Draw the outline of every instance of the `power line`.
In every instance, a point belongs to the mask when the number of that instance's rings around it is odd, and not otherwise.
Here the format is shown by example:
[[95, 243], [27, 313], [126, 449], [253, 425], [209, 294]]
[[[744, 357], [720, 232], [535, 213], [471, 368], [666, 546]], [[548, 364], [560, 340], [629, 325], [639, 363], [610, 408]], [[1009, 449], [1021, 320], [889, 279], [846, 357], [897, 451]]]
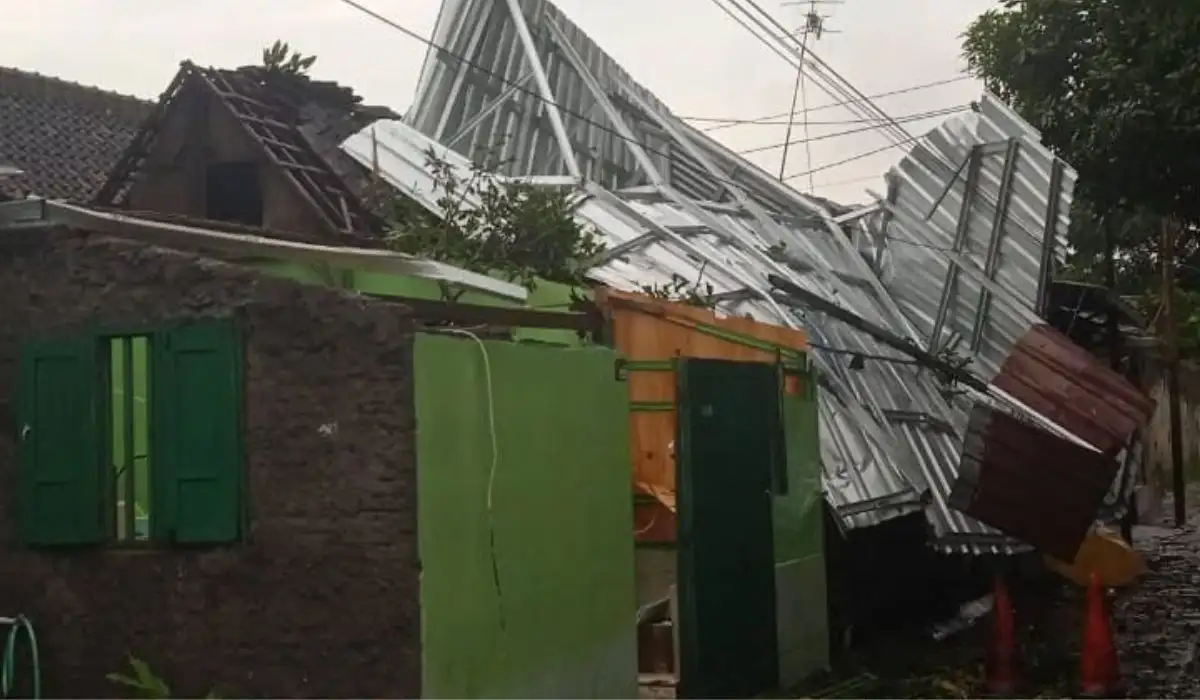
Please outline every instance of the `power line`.
[[[803, 144], [870, 131], [878, 130], [878, 124], [871, 125], [787, 142], [778, 142], [738, 151], [738, 155], [747, 155], [781, 148], [792, 145]], [[954, 106], [931, 111], [893, 118], [897, 123], [906, 123], [956, 114], [970, 109], [970, 105]]]
[[876, 174], [865, 176], [836, 181], [819, 183], [815, 187], [827, 188], [859, 183], [874, 180], [880, 180], [883, 176]]
[[806, 171], [795, 173], [785, 176], [784, 181], [806, 176], [815, 172], [819, 172], [860, 160], [885, 151], [920, 140], [923, 136], [915, 136], [878, 148], [865, 152], [831, 163]]
[[[716, 131], [742, 125], [753, 125], [766, 124], [785, 125], [787, 121], [771, 121], [788, 117], [790, 113], [786, 111], [759, 118], [749, 119], [710, 117], [686, 116], [680, 118], [687, 121], [718, 124], [702, 129], [707, 132]], [[971, 76], [959, 76], [955, 77], [866, 96], [869, 99], [876, 99], [911, 93], [943, 85], [969, 80]], [[822, 105], [804, 110], [805, 114], [857, 103], [862, 100], [856, 99], [848, 99]]]
[[[634, 139], [629, 139], [611, 127], [565, 107], [533, 90], [448, 49], [354, 0], [337, 0], [342, 3], [396, 30], [445, 56], [456, 60], [465, 65], [497, 79], [515, 91], [528, 95], [550, 106], [554, 107], [610, 134], [621, 140], [664, 158], [671, 159], [670, 155], [652, 148]], [[783, 181], [797, 178], [843, 165], [917, 140], [920, 137], [909, 137], [888, 146], [805, 171], [784, 176]], [[806, 111], [813, 111], [843, 104], [855, 103], [862, 100], [847, 100], [847, 101], [815, 108]], [[916, 86], [900, 91], [894, 91], [891, 95], [934, 85], [930, 84], [926, 86]], [[783, 113], [765, 119], [777, 118], [789, 114]]]
[[[912, 138], [912, 134], [894, 121], [868, 97], [831, 66], [810, 50], [807, 54], [815, 83], [831, 97], [855, 101], [847, 108], [863, 117], [878, 116], [884, 123], [879, 127], [895, 144]], [[797, 54], [792, 47], [794, 39], [785, 27], [754, 0], [711, 0], [737, 20], [739, 24], [748, 29], [766, 46], [778, 55], [789, 65], [793, 65], [792, 57]], [[724, 6], [723, 2], [728, 2], [761, 30], [765, 33], [765, 37], [754, 30]], [[804, 61], [802, 56], [796, 67], [802, 66]]]
[[[877, 124], [882, 120], [876, 116], [869, 118], [853, 118], [829, 120], [815, 120], [809, 121], [809, 126], [841, 126], [857, 124]], [[745, 125], [766, 126], [784, 126], [788, 123], [786, 120], [772, 121], [742, 120]], [[703, 120], [696, 118], [685, 118], [691, 121], [704, 121], [725, 123], [725, 119], [714, 118]], [[906, 115], [895, 118], [903, 119]], [[950, 107], [936, 109], [950, 109]]]

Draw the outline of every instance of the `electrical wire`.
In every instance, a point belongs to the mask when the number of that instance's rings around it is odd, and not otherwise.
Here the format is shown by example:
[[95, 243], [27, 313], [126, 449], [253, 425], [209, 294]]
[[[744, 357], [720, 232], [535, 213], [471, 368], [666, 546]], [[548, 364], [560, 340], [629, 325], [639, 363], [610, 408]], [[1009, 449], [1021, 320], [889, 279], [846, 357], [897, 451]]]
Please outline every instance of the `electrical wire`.
[[419, 42], [442, 55], [500, 81], [504, 86], [535, 99], [566, 114], [570, 115], [613, 136], [622, 141], [636, 145], [646, 151], [670, 160], [670, 155], [634, 139], [627, 138], [613, 127], [595, 120], [583, 114], [563, 106], [556, 101], [547, 98], [539, 92], [486, 67], [439, 44], [400, 24], [354, 0], [338, 0], [338, 1], [390, 27]]
[[[787, 121], [773, 121], [789, 116], [788, 111], [763, 117], [749, 119], [691, 116], [678, 117], [687, 121], [703, 123], [713, 123], [717, 125], [704, 128], [705, 133], [745, 125], [786, 125]], [[876, 99], [906, 94], [971, 79], [969, 75], [956, 77], [868, 95], [868, 99]], [[802, 113], [811, 113], [826, 110], [856, 102], [856, 100], [837, 101], [802, 110]], [[871, 119], [843, 120], [823, 122], [809, 122], [813, 125], [836, 125], [841, 124], [874, 122], [879, 120], [871, 117]]]
[[[785, 176], [784, 181], [806, 176], [812, 173], [819, 172], [841, 166], [850, 163], [905, 145], [905, 143], [893, 143], [885, 146], [851, 156], [847, 158], [804, 171], [795, 173]], [[920, 140], [924, 136], [913, 136], [906, 141], [911, 142], [915, 142]]]
[[822, 188], [827, 188], [848, 185], [875, 180], [879, 180], [883, 177], [877, 173], [872, 175], [864, 176], [842, 180], [819, 183], [815, 186]]
[[[781, 148], [792, 145], [804, 144], [876, 130], [878, 125], [850, 129], [809, 138], [773, 143], [737, 151], [738, 155], [747, 155]], [[971, 105], [962, 105], [955, 107], [949, 107], [922, 113], [895, 118], [902, 123], [907, 123], [951, 115], [969, 110]]]
[[635, 530], [634, 535], [635, 537], [643, 535], [649, 532], [658, 521], [659, 510], [655, 510], [652, 514], [650, 521], [645, 527]]
[[497, 594], [498, 617], [501, 630], [506, 627], [501, 581], [495, 543], [494, 491], [500, 456], [495, 415], [495, 403], [489, 353], [485, 344], [479, 336], [467, 330], [456, 328], [429, 328], [429, 332], [462, 336], [475, 342], [481, 353], [486, 388], [487, 416], [491, 445], [491, 457], [486, 490], [486, 509], [489, 533], [489, 547], [494, 586]]
[[[862, 117], [878, 117], [882, 123], [879, 130], [898, 144], [912, 138], [911, 134], [894, 120], [814, 52], [809, 51], [805, 53], [810, 74], [817, 86], [833, 98], [847, 100], [847, 109]], [[720, 9], [749, 31], [770, 50], [783, 59], [788, 65], [797, 67], [798, 50], [794, 47], [795, 39], [780, 23], [753, 0], [710, 0]], [[737, 12], [724, 5], [727, 1]]]
[[[635, 139], [627, 138], [616, 129], [563, 106], [535, 91], [525, 86], [460, 55], [354, 0], [337, 0], [342, 3], [386, 25], [419, 42], [440, 54], [497, 79], [506, 86], [566, 113], [619, 139], [666, 159], [670, 159], [671, 155], [657, 150]], [[822, 106], [814, 109], [822, 109], [835, 106], [846, 106], [867, 121], [886, 121], [895, 124], [895, 120], [885, 114], [870, 102], [871, 97], [864, 95], [852, 86], [835, 88], [834, 92], [839, 92], [849, 96], [842, 102]], [[894, 143], [886, 147], [859, 154], [846, 159], [782, 177], [784, 182], [845, 164], [918, 140], [904, 131], [905, 137], [897, 139], [893, 134]], [[771, 44], [744, 21], [721, 4], [721, 0], [712, 0], [719, 8], [744, 27], [787, 62], [792, 61], [779, 49]], [[966, 78], [956, 78], [881, 94], [876, 97], [913, 91]], [[868, 104], [883, 116], [874, 115], [868, 116], [860, 109], [863, 104]], [[806, 54], [816, 65], [828, 66], [810, 51]], [[713, 177], [724, 184], [736, 184], [724, 178]], [[821, 85], [823, 90], [830, 94], [830, 87]]]
[[[811, 169], [812, 165], [812, 142], [809, 117], [807, 109], [808, 107], [808, 102], [806, 86], [806, 81], [801, 73], [800, 89], [802, 106], [804, 107], [803, 120], [803, 129], [806, 160], [806, 166]], [[809, 180], [808, 194], [812, 194], [815, 189], [815, 181], [810, 173]]]

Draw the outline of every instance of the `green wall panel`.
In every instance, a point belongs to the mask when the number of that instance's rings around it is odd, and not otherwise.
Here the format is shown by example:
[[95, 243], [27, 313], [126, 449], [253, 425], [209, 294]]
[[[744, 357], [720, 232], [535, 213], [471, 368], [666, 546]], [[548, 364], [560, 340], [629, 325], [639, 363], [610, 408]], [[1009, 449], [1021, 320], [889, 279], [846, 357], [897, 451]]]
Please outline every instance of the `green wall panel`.
[[[426, 697], [457, 698], [508, 697], [636, 698], [636, 633], [631, 501], [629, 497], [627, 387], [614, 379], [615, 354], [606, 349], [569, 349], [501, 342], [485, 342], [486, 358], [475, 340], [423, 333], [417, 338], [415, 362], [418, 439], [418, 513], [422, 579], [423, 686]], [[493, 408], [495, 452], [488, 404]]]
[[[775, 497], [774, 512], [777, 609], [781, 686], [788, 687], [796, 685], [815, 672], [829, 667], [828, 615], [823, 532], [822, 495], [816, 388], [811, 386], [809, 394], [783, 396], [783, 415], [787, 456], [788, 489], [786, 494]], [[804, 377], [803, 382], [810, 382], [812, 377]]]

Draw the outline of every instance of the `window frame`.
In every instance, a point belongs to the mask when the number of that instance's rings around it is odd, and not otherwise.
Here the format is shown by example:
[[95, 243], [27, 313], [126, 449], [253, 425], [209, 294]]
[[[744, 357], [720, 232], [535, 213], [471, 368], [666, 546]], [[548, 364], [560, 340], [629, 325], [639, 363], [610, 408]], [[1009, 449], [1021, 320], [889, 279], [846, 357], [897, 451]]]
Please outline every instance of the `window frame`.
[[[26, 351], [38, 345], [71, 343], [88, 346], [93, 352], [92, 431], [97, 457], [94, 468], [100, 470], [98, 500], [102, 515], [99, 527], [103, 536], [96, 542], [56, 543], [35, 542], [25, 530], [24, 509], [31, 506], [17, 501], [26, 498], [26, 469], [19, 437], [13, 517], [23, 547], [34, 549], [174, 550], [195, 548], [208, 549], [236, 546], [246, 542], [249, 523], [248, 485], [245, 449], [245, 335], [243, 325], [236, 314], [172, 319], [158, 323], [94, 325], [22, 339], [17, 343], [17, 380], [13, 386], [19, 394], [13, 402], [18, 408], [17, 430], [27, 422], [27, 411], [36, 405], [38, 398], [25, 396]], [[233, 428], [234, 480], [236, 484], [236, 535], [232, 538], [209, 542], [182, 542], [160, 536], [161, 529], [154, 526], [155, 512], [161, 512], [159, 492], [167, 476], [163, 476], [155, 446], [161, 432], [161, 414], [172, 409], [170, 402], [183, 400], [161, 393], [161, 370], [156, 369], [164, 341], [180, 329], [202, 325], [225, 326], [231, 334], [233, 401], [231, 409]], [[135, 338], [147, 338], [147, 457], [149, 461], [147, 485], [150, 508], [147, 539], [117, 539], [117, 476], [112, 464], [114, 429], [112, 378], [112, 341], [119, 338], [131, 343]]]

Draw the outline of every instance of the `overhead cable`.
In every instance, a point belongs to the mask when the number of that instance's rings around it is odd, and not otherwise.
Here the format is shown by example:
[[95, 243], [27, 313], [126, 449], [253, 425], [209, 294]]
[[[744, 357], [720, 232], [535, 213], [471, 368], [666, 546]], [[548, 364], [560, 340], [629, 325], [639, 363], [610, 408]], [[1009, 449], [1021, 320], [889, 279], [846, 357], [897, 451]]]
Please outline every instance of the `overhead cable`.
[[[777, 142], [738, 151], [738, 155], [746, 155], [778, 149], [787, 146], [826, 140], [876, 130], [878, 125], [869, 125], [803, 139], [798, 139], [785, 142]], [[895, 118], [896, 122], [907, 123], [940, 117], [948, 116], [970, 110], [970, 105], [959, 105]]]
[[[716, 124], [703, 129], [706, 133], [744, 125], [785, 125], [789, 122], [781, 120], [789, 116], [789, 112], [785, 112], [750, 119], [742, 118], [702, 116], [683, 116], [679, 118], [692, 122]], [[935, 87], [969, 80], [971, 76], [966, 75], [868, 95], [871, 100], [907, 94]], [[813, 107], [793, 113], [797, 115], [822, 111], [846, 105], [858, 101], [854, 99], [847, 101], [837, 101]], [[858, 123], [879, 121], [875, 118], [867, 119], [836, 120], [830, 121], [810, 121], [810, 125]]]

